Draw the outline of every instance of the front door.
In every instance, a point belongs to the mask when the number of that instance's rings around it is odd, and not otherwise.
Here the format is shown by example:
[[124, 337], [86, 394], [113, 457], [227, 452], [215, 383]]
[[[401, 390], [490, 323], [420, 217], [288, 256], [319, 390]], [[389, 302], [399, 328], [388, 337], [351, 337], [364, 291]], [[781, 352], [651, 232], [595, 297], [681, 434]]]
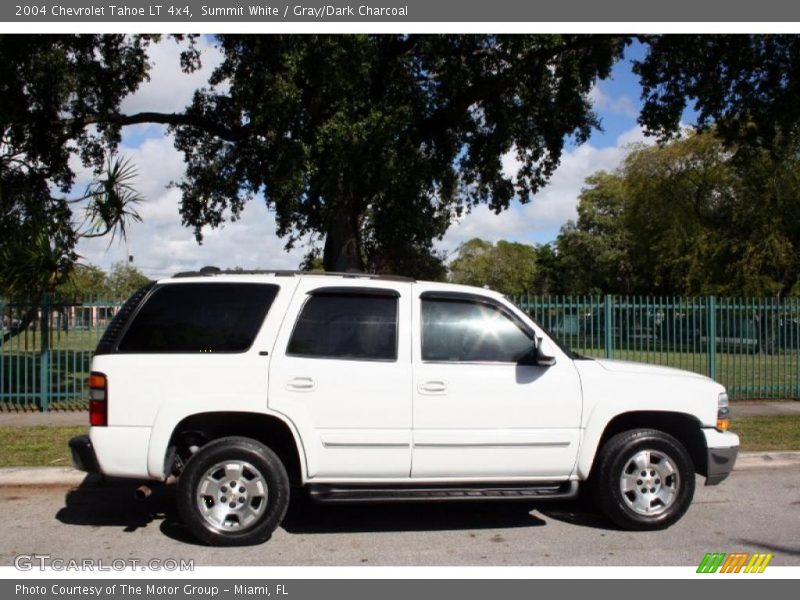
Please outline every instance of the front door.
[[569, 358], [559, 351], [555, 365], [547, 367], [519, 363], [530, 351], [533, 338], [537, 333], [532, 323], [500, 300], [486, 296], [437, 291], [426, 285], [414, 285], [414, 377], [412, 478], [458, 477], [467, 479], [491, 477], [508, 480], [518, 478], [550, 480], [567, 478], [572, 470], [577, 456], [581, 410], [581, 394], [578, 374]]

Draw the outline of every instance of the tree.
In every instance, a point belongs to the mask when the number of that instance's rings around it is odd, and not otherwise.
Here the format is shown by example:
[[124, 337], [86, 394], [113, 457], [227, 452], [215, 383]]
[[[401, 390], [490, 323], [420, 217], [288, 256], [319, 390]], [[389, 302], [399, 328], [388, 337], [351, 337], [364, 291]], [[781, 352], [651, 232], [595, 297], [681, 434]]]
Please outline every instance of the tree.
[[[0, 291], [6, 296], [24, 297], [34, 301], [45, 291], [51, 291], [66, 280], [77, 258], [75, 247], [80, 237], [95, 237], [118, 232], [124, 234], [125, 221], [137, 217], [132, 208], [139, 198], [128, 185], [134, 167], [109, 154], [119, 140], [119, 125], [97, 116], [118, 113], [120, 101], [146, 77], [147, 67], [145, 47], [149, 38], [111, 35], [15, 36], [0, 35], [0, 221]], [[74, 154], [99, 177], [81, 198], [68, 198], [76, 178], [69, 160]], [[75, 209], [85, 212], [86, 218], [75, 218]]]
[[[598, 35], [428, 35], [268, 36], [224, 35], [217, 38], [225, 59], [183, 112], [121, 113], [119, 103], [147, 77], [149, 36], [98, 35], [0, 36], [0, 234], [3, 265], [26, 265], [15, 274], [0, 273], [0, 284], [5, 292], [26, 282], [39, 289], [52, 289], [74, 265], [76, 237], [72, 206], [65, 199], [75, 181], [69, 158], [76, 155], [100, 177], [106, 156], [117, 148], [122, 127], [146, 122], [169, 125], [187, 161], [187, 177], [180, 183], [182, 220], [202, 239], [202, 228], [237, 218], [248, 199], [262, 196], [277, 216], [277, 231], [291, 247], [302, 235], [324, 243], [322, 261], [327, 270], [365, 269], [413, 274], [442, 272], [441, 257], [433, 256], [432, 245], [462, 213], [483, 202], [499, 213], [515, 198], [525, 202], [550, 179], [569, 135], [580, 144], [598, 124], [587, 95], [598, 78], [606, 77], [630, 38]], [[700, 128], [713, 125], [726, 142], [740, 149], [758, 146], [773, 154], [796, 144], [800, 109], [795, 101], [800, 84], [800, 42], [796, 36], [653, 36], [639, 36], [648, 49], [645, 58], [634, 66], [644, 87], [645, 106], [640, 119], [650, 133], [667, 136], [677, 131], [687, 98], [696, 104]], [[199, 54], [190, 42], [179, 65], [185, 72], [197, 69]], [[502, 157], [515, 152], [521, 168], [511, 177], [503, 172]], [[112, 210], [96, 212], [118, 230], [126, 214]]]
[[90, 264], [76, 264], [67, 277], [67, 279], [56, 288], [56, 297], [69, 302], [73, 302], [82, 301], [103, 295], [107, 292], [106, 281], [106, 275], [104, 271], [98, 267]]
[[577, 223], [569, 222], [561, 231], [556, 242], [558, 265], [562, 273], [561, 281], [565, 284], [568, 292], [573, 294], [630, 293], [637, 288], [637, 273], [633, 267], [630, 254], [630, 233], [624, 222], [625, 194], [623, 177], [601, 171], [588, 177], [579, 197]]
[[134, 266], [124, 262], [117, 262], [112, 265], [111, 270], [107, 276], [105, 282], [105, 286], [111, 296], [115, 298], [125, 299], [142, 287], [150, 283], [150, 279], [142, 273]]
[[689, 135], [665, 145], [635, 148], [616, 172], [593, 174], [580, 196], [577, 223], [565, 225], [556, 242], [559, 266], [568, 278], [567, 293], [614, 293], [659, 294], [786, 295], [795, 286], [800, 270], [800, 159], [795, 151], [785, 151], [782, 157], [765, 149], [733, 147], [711, 133]]
[[450, 282], [478, 286], [487, 286], [509, 296], [518, 296], [530, 293], [540, 293], [534, 286], [536, 271], [537, 250], [533, 246], [501, 240], [496, 244], [476, 238], [461, 245], [455, 258], [450, 265]]
[[634, 63], [634, 71], [640, 78], [644, 103], [639, 121], [648, 132], [667, 137], [679, 133], [684, 110], [691, 101], [698, 113], [697, 128], [702, 131], [712, 128], [722, 140], [743, 147], [757, 146], [770, 150], [779, 150], [797, 135], [800, 121], [800, 104], [796, 101], [800, 93], [800, 37], [793, 34], [771, 35], [656, 35], [640, 36], [640, 40], [649, 46], [645, 59]]
[[493, 243], [479, 238], [474, 238], [458, 246], [456, 257], [449, 266], [449, 280], [454, 283], [482, 286], [487, 285], [491, 275], [494, 247]]
[[[458, 214], [481, 202], [500, 212], [516, 196], [524, 202], [545, 183], [557, 166], [567, 135], [583, 142], [597, 122], [587, 95], [597, 78], [606, 76], [625, 45], [625, 39], [606, 36], [496, 36], [490, 35], [270, 36], [224, 35], [219, 38], [224, 60], [211, 77], [212, 88], [199, 91], [185, 114], [217, 128], [176, 125], [176, 145], [187, 157], [187, 178], [181, 183], [183, 220], [201, 239], [201, 227], [219, 225], [227, 215], [236, 218], [247, 200], [261, 193], [276, 213], [279, 235], [288, 236], [288, 246], [305, 234], [324, 239], [323, 263], [327, 270], [371, 269], [410, 273]], [[513, 150], [522, 164], [514, 178], [504, 175], [500, 158]]]

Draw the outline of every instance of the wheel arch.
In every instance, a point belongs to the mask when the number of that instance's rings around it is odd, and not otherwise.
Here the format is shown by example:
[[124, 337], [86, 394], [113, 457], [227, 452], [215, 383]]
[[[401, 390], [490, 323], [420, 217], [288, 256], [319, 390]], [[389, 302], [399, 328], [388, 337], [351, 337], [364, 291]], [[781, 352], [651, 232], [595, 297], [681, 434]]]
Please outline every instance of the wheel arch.
[[646, 428], [661, 431], [670, 435], [675, 438], [685, 447], [691, 458], [694, 465], [695, 473], [705, 476], [707, 469], [707, 455], [705, 438], [702, 431], [702, 425], [698, 418], [690, 414], [679, 412], [657, 411], [643, 411], [622, 412], [609, 420], [599, 437], [597, 443], [592, 445], [591, 455], [586, 455], [589, 448], [585, 448], [578, 465], [579, 473], [583, 478], [588, 478], [595, 469], [597, 459], [604, 444], [613, 436], [624, 431]]
[[194, 414], [184, 418], [176, 424], [170, 436], [165, 459], [165, 472], [169, 475], [177, 456], [183, 464], [192, 456], [192, 446], [200, 447], [209, 442], [226, 436], [239, 436], [254, 439], [268, 446], [279, 458], [284, 465], [292, 486], [301, 486], [306, 478], [305, 458], [303, 448], [298, 435], [290, 423], [275, 415], [262, 413], [231, 411], [213, 411]]

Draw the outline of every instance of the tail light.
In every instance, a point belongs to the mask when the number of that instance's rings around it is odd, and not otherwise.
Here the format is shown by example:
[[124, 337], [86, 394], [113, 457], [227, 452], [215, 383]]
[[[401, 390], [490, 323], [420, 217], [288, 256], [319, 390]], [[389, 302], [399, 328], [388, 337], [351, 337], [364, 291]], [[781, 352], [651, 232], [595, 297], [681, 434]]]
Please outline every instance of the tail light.
[[107, 398], [108, 392], [107, 379], [104, 374], [96, 372], [91, 372], [89, 379], [89, 405], [90, 425], [95, 426], [107, 426], [108, 417], [108, 407]]

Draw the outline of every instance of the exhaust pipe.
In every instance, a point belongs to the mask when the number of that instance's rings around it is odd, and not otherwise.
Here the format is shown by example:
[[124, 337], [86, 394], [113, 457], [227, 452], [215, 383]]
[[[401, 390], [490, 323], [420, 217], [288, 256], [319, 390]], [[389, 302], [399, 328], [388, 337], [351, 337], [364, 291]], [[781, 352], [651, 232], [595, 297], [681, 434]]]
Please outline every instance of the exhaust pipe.
[[142, 485], [135, 490], [135, 495], [136, 499], [141, 501], [147, 499], [152, 493], [152, 491], [148, 485]]

